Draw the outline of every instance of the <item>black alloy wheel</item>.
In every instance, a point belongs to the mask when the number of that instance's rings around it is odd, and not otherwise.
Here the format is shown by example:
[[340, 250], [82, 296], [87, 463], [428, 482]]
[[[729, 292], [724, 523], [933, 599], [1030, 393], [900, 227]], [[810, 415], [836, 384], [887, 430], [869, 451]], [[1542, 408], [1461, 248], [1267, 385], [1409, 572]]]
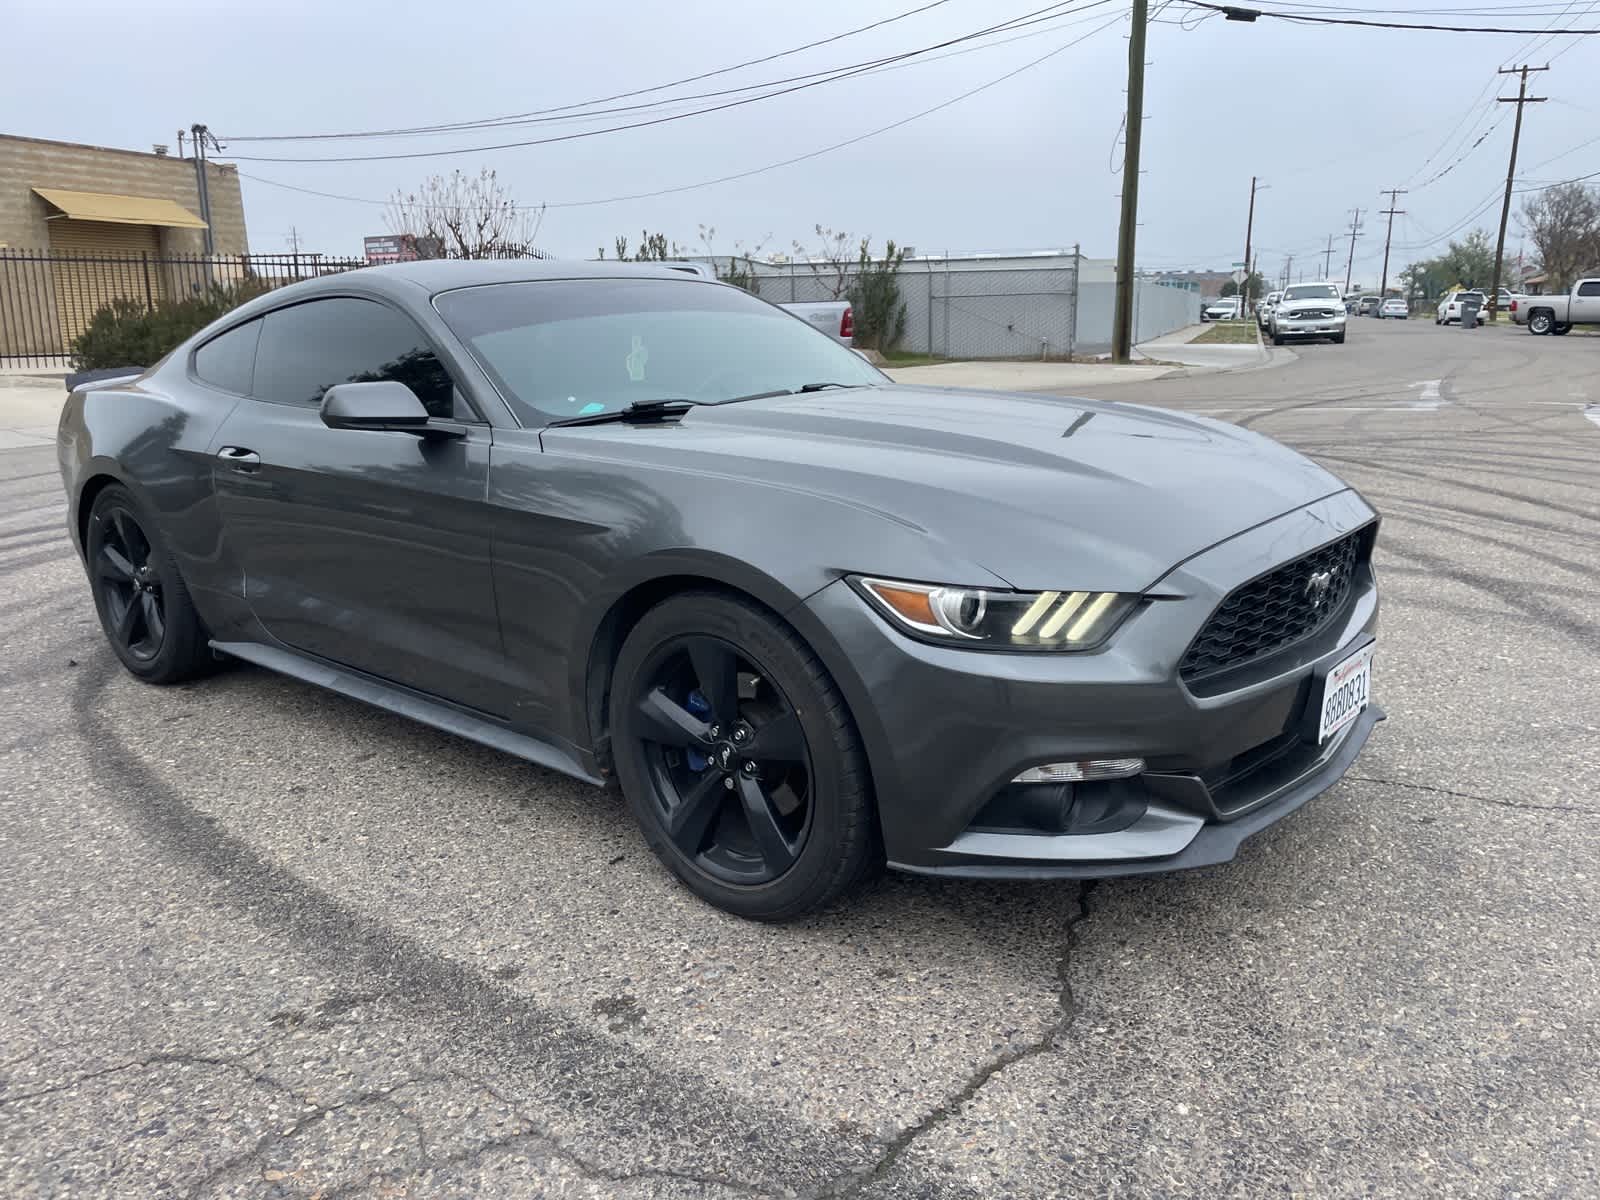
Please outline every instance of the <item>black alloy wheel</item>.
[[811, 759], [795, 708], [759, 667], [730, 644], [710, 636], [690, 636], [662, 646], [651, 671], [637, 690], [636, 708], [653, 794], [666, 832], [680, 852], [714, 877], [733, 884], [765, 884], [789, 872], [802, 851], [811, 826]]
[[166, 637], [165, 604], [161, 581], [152, 562], [152, 543], [131, 511], [121, 504], [109, 505], [96, 514], [96, 547], [90, 564], [107, 618], [107, 632], [115, 647], [137, 661], [151, 662], [160, 652]]
[[881, 861], [864, 752], [853, 724], [828, 673], [793, 629], [761, 606], [729, 594], [698, 592], [674, 596], [646, 614], [631, 632], [617, 660], [610, 697], [611, 751], [622, 788], [655, 854], [699, 896], [735, 914], [761, 920], [788, 920], [829, 902]]
[[113, 484], [96, 495], [89, 517], [84, 552], [97, 612], [112, 649], [130, 672], [149, 683], [174, 683], [206, 673], [213, 665], [205, 632], [184, 583], [153, 525], [125, 488]]

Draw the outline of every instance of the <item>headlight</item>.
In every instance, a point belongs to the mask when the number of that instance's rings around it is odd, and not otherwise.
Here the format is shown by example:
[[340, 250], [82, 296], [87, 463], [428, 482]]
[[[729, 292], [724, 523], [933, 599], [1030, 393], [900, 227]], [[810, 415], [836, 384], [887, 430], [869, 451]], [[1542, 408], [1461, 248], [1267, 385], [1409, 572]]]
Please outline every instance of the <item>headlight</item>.
[[853, 581], [894, 623], [922, 637], [972, 649], [1044, 651], [1084, 651], [1100, 645], [1139, 602], [1138, 595], [1082, 591], [1019, 592], [920, 584], [862, 577]]

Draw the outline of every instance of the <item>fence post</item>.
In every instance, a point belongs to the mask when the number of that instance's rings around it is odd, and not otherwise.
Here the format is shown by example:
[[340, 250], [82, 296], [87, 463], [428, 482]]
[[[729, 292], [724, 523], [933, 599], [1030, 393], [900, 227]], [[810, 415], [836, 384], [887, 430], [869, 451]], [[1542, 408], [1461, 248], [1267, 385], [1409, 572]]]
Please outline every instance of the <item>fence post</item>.
[[1073, 255], [1073, 277], [1071, 299], [1071, 314], [1068, 335], [1067, 357], [1070, 362], [1075, 354], [1076, 333], [1079, 307], [1081, 271], [1080, 251], [1081, 243], [1075, 243]]
[[929, 356], [933, 358], [934, 350], [933, 286], [932, 277], [933, 273], [931, 256], [925, 261], [927, 284], [927, 346], [926, 351]]
[[150, 275], [148, 251], [141, 251], [141, 261], [144, 287], [147, 304], [147, 312], [153, 313], [153, 294]]

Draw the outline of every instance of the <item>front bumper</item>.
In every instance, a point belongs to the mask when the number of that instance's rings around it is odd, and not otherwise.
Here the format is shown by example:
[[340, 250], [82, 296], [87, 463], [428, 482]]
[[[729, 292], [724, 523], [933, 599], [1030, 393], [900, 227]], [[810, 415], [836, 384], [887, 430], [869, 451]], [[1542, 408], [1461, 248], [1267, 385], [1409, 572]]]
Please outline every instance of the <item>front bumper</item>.
[[1280, 319], [1275, 324], [1275, 332], [1278, 336], [1289, 337], [1326, 337], [1344, 333], [1348, 321], [1336, 319], [1320, 319], [1308, 320]]
[[[834, 638], [841, 659], [828, 665], [843, 686], [867, 746], [888, 861], [897, 868], [921, 873], [1020, 878], [1092, 877], [1173, 870], [1227, 860], [1244, 838], [1286, 815], [1335, 783], [1356, 757], [1382, 712], [1373, 706], [1342, 735], [1319, 748], [1298, 737], [1315, 676], [1377, 630], [1377, 593], [1369, 565], [1363, 563], [1341, 611], [1306, 640], [1189, 688], [1178, 676], [1178, 663], [1199, 629], [1229, 591], [1266, 570], [1375, 521], [1375, 513], [1352, 491], [1344, 491], [1245, 532], [1184, 562], [1149, 590], [1156, 596], [1099, 651], [1081, 655], [1002, 654], [955, 650], [914, 641], [893, 630], [842, 581], [815, 594], [806, 604]], [[1142, 757], [1147, 771], [1134, 779], [1077, 786], [1065, 824], [1052, 831], [992, 820], [1014, 776], [1038, 763], [1112, 757]]]

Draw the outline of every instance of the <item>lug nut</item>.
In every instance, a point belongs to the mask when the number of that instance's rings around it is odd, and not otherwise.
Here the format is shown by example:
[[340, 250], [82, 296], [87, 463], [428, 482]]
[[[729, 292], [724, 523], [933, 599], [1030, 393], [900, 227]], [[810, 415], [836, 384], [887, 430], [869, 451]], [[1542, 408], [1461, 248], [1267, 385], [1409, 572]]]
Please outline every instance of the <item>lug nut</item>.
[[722, 731], [720, 725], [712, 724], [708, 730], [708, 736], [714, 740], [720, 738]]
[[758, 768], [758, 764], [753, 761], [745, 760], [742, 765], [743, 773], [748, 776], [753, 776], [757, 774]]
[[735, 780], [730, 776], [724, 777], [724, 783], [723, 785], [725, 789], [732, 790], [735, 786]]

